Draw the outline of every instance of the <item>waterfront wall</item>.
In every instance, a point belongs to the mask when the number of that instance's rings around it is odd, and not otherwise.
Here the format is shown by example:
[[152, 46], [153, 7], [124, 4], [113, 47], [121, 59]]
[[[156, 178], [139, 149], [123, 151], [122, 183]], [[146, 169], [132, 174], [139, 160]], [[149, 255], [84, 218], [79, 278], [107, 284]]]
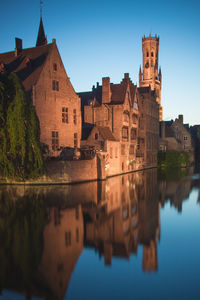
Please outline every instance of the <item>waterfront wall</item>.
[[[87, 160], [78, 160], [68, 161], [54, 160], [46, 162], [46, 170], [44, 175], [36, 179], [32, 179], [24, 181], [16, 181], [10, 180], [0, 179], [0, 184], [29, 184], [33, 185], [56, 184], [67, 184], [84, 182], [98, 180], [104, 180], [108, 177], [127, 173], [127, 171], [122, 171], [118, 168], [116, 168], [116, 164], [118, 166], [115, 161], [109, 165], [109, 169], [107, 168], [106, 161], [101, 155], [96, 155], [93, 159]], [[145, 166], [138, 160], [132, 169], [129, 169], [129, 172], [136, 171], [148, 168], [149, 167]], [[155, 167], [154, 165], [150, 167]]]

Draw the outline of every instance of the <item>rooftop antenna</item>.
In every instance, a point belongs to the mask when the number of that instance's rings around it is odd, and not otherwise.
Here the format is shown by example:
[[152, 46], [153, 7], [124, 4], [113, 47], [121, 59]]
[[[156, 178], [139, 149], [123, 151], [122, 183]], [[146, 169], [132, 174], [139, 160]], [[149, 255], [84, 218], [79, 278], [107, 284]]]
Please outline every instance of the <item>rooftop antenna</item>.
[[44, 1], [40, 0], [40, 18], [42, 18], [42, 14], [43, 2]]

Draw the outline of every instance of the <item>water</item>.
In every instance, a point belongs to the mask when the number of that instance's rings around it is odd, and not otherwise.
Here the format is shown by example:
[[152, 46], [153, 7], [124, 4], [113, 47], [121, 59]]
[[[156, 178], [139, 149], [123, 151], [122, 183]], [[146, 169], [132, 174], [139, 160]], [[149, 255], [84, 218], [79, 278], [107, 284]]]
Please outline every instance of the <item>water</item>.
[[0, 189], [0, 299], [141, 299], [200, 299], [200, 176], [189, 171], [163, 174], [157, 175], [157, 170], [149, 170], [111, 178], [104, 182], [94, 182], [69, 186], [24, 187], [18, 186], [12, 187], [3, 185]]

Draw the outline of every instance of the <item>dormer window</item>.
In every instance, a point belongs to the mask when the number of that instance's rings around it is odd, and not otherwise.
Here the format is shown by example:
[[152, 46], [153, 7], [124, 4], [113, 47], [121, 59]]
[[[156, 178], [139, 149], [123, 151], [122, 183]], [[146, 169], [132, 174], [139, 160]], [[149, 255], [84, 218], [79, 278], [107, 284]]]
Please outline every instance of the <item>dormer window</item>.
[[57, 64], [55, 63], [53, 63], [53, 70], [56, 71], [57, 71]]

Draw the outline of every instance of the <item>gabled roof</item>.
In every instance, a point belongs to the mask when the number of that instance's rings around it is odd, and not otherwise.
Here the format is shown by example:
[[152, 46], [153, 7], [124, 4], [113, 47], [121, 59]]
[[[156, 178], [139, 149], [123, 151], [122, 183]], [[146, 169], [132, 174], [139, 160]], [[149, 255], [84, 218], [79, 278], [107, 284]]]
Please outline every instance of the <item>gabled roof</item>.
[[16, 74], [19, 78], [23, 84], [24, 87], [26, 91], [30, 91], [32, 87], [37, 81], [39, 77], [45, 61], [52, 48], [53, 44], [49, 44], [45, 45], [32, 48], [24, 49], [22, 49], [19, 55], [15, 57], [15, 51], [0, 54], [0, 64], [3, 63], [5, 67], [5, 72], [11, 73], [12, 72], [16, 73]]
[[99, 133], [103, 140], [116, 141], [117, 141], [113, 135], [109, 127], [96, 126], [96, 125], [91, 124], [87, 123], [83, 123], [82, 130], [82, 140], [87, 140], [88, 138], [91, 134], [93, 130], [93, 129], [97, 129]]
[[111, 131], [109, 127], [106, 127], [96, 126], [98, 129], [101, 136], [104, 140], [115, 141], [116, 141], [116, 140]]

